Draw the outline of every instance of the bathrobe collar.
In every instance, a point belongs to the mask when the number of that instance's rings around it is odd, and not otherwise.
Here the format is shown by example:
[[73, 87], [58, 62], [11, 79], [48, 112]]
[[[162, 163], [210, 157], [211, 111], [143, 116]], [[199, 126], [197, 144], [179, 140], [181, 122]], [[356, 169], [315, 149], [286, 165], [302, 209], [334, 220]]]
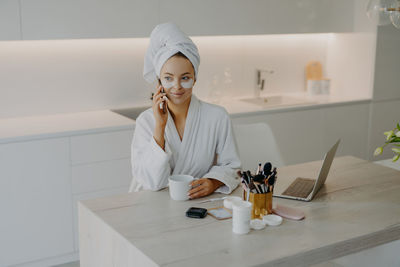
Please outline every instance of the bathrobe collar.
[[168, 115], [167, 125], [165, 133], [166, 137], [166, 141], [169, 144], [170, 148], [179, 152], [177, 153], [178, 157], [173, 172], [174, 174], [185, 173], [185, 169], [191, 166], [186, 162], [190, 162], [191, 154], [192, 153], [190, 147], [192, 147], [197, 138], [197, 130], [199, 126], [200, 118], [200, 102], [194, 94], [192, 94], [187, 116], [185, 124], [184, 133], [181, 141], [176, 126], [172, 117], [170, 113]]

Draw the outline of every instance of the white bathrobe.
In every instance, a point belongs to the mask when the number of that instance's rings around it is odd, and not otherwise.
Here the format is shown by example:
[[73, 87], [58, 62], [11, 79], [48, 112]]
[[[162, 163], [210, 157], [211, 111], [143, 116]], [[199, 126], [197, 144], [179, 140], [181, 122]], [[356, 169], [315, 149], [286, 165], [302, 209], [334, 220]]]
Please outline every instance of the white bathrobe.
[[241, 166], [234, 139], [230, 117], [224, 108], [219, 106], [200, 101], [196, 96], [192, 95], [187, 117], [182, 142], [170, 113], [168, 119], [165, 131], [165, 152], [156, 142], [153, 136], [155, 124], [155, 119], [151, 108], [143, 112], [137, 119], [132, 145], [132, 167], [133, 179], [129, 191], [150, 190], [159, 190], [168, 186], [168, 177], [172, 174], [187, 174], [197, 178], [212, 178], [220, 181], [225, 184], [216, 190], [219, 192], [229, 194], [236, 188], [239, 182], [236, 172]]

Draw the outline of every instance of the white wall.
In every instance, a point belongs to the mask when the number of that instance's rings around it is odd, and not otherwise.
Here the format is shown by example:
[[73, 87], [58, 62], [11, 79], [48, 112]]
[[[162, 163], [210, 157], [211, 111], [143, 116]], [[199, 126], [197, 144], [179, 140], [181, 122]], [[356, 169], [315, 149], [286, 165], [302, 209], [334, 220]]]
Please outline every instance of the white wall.
[[149, 95], [145, 87], [149, 87], [142, 78], [143, 57], [148, 39], [108, 39], [106, 40], [70, 40], [48, 41], [6, 41], [0, 43], [0, 104], [0, 117], [8, 117], [65, 112], [104, 109], [119, 106], [140, 104]]
[[327, 61], [327, 71], [331, 80], [331, 91], [332, 95], [352, 98], [353, 97], [371, 98], [373, 89], [376, 40], [376, 33], [372, 32], [362, 32], [358, 33], [345, 33], [333, 34], [328, 46]]
[[2, 0], [0, 3], [0, 40], [17, 40], [21, 39], [20, 17], [20, 13], [19, 2], [14, 0]]
[[[224, 96], [238, 96], [253, 95], [256, 81], [256, 69], [274, 70], [274, 74], [263, 76], [266, 80], [264, 94], [271, 94], [285, 92], [293, 92], [304, 91], [305, 78], [304, 69], [306, 64], [312, 60], [320, 60], [326, 66], [326, 58], [327, 40], [331, 34], [291, 34], [289, 35], [234, 36], [212, 37], [195, 37], [193, 39], [198, 46], [201, 54], [201, 63], [199, 79], [197, 86], [197, 93], [200, 97], [212, 99], [215, 89], [219, 89]], [[227, 83], [226, 71], [230, 77], [231, 83]]]
[[[134, 105], [148, 105], [150, 93], [153, 86], [146, 83], [142, 77], [143, 59], [149, 38], [129, 38], [123, 39], [48, 40], [44, 41], [0, 41], [0, 96], [0, 118], [22, 116], [126, 107]], [[337, 90], [345, 92], [365, 92], [370, 81], [363, 78], [369, 74], [373, 58], [368, 52], [370, 48], [370, 37], [358, 37], [354, 34], [288, 34], [283, 35], [233, 36], [193, 37], [194, 42], [198, 45], [201, 56], [201, 62], [198, 82], [195, 86], [195, 93], [203, 99], [216, 100], [218, 94], [226, 96], [245, 96], [253, 94], [255, 85], [255, 69], [273, 69], [275, 73], [266, 78], [266, 93], [293, 92], [305, 91], [304, 68], [308, 61], [315, 60], [321, 61], [326, 77], [334, 78], [333, 84], [338, 84]], [[345, 65], [338, 60], [337, 51], [346, 51], [353, 56], [346, 59]], [[356, 76], [342, 76], [357, 68]], [[364, 45], [362, 50], [358, 49], [358, 45]]]

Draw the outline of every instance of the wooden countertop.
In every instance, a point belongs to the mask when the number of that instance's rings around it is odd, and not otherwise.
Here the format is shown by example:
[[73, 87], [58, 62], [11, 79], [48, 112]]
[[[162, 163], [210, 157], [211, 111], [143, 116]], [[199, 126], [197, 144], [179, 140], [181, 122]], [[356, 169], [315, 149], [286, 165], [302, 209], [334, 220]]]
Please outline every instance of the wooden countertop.
[[[302, 221], [284, 220], [283, 225], [275, 227], [267, 226], [264, 230], [252, 231], [246, 235], [237, 235], [232, 232], [232, 220], [218, 221], [208, 215], [205, 219], [191, 219], [185, 217], [185, 211], [192, 206], [208, 208], [220, 206], [223, 202], [216, 202], [197, 204], [200, 200], [178, 202], [170, 199], [167, 189], [157, 192], [144, 191], [79, 202], [80, 246], [81, 266], [139, 266], [292, 266], [308, 266], [353, 253], [395, 240], [400, 239], [400, 171], [389, 168], [350, 156], [335, 158], [326, 183], [312, 202], [304, 202], [274, 198], [274, 202], [303, 210], [307, 217]], [[285, 184], [285, 177], [295, 176], [314, 177], [321, 165], [321, 161], [312, 162], [279, 168], [277, 186]], [[242, 189], [238, 189], [233, 194], [240, 195]], [[218, 193], [209, 197], [218, 197]]]

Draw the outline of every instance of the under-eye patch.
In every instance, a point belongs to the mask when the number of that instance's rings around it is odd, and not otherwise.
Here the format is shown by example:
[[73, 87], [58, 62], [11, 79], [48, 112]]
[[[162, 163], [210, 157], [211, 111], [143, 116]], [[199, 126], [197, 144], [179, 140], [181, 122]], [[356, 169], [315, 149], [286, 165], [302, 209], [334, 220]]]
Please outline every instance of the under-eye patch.
[[189, 89], [193, 87], [193, 79], [189, 79], [185, 81], [183, 81], [181, 82], [181, 86], [186, 89]]
[[[176, 81], [170, 81], [163, 79], [161, 82], [164, 88], [168, 89], [171, 88], [176, 85]], [[188, 89], [192, 88], [194, 81], [193, 83], [193, 79], [188, 79], [190, 80], [182, 81], [180, 83], [183, 88]]]

